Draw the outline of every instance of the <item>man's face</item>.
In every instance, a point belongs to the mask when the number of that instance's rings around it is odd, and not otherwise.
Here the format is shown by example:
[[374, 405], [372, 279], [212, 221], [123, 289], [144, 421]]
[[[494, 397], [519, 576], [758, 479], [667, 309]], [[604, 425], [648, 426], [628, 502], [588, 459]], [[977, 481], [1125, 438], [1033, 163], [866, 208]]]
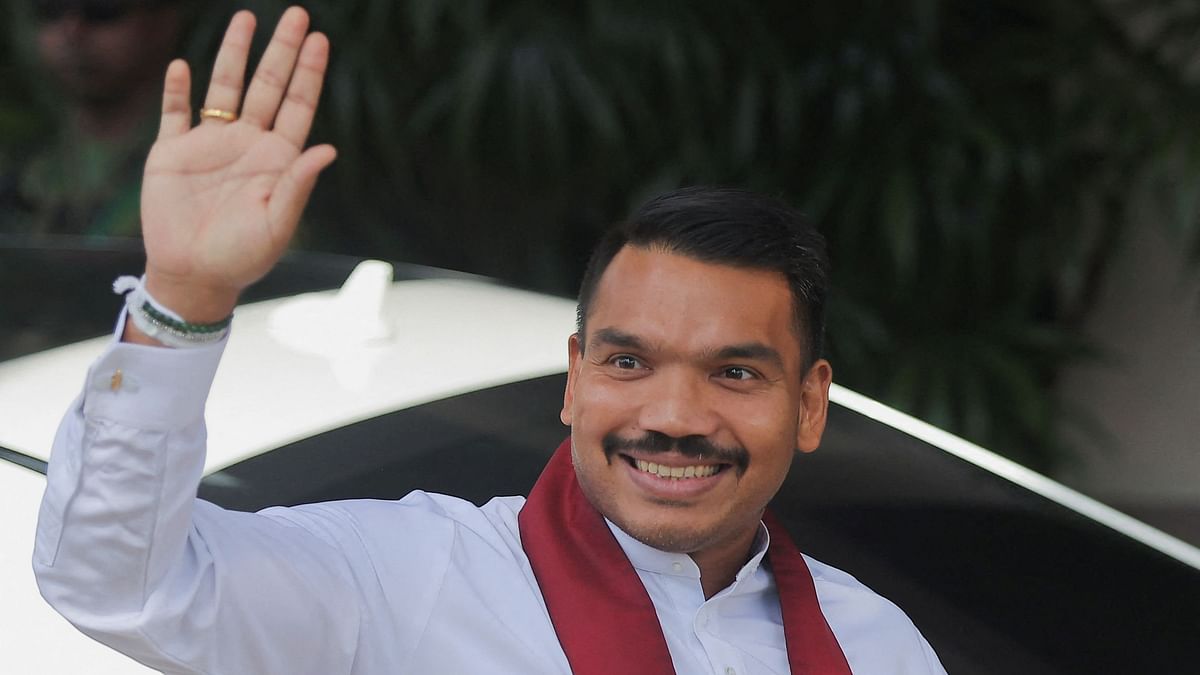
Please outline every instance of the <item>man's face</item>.
[[570, 367], [561, 420], [571, 426], [575, 467], [583, 491], [600, 512], [636, 539], [659, 549], [687, 553], [713, 552], [750, 545], [764, 507], [781, 486], [796, 450], [815, 450], [823, 430], [831, 372], [824, 360], [804, 371], [805, 352], [794, 323], [793, 298], [783, 274], [700, 262], [684, 256], [627, 246], [618, 253], [599, 281], [586, 322], [586, 336], [570, 338]]

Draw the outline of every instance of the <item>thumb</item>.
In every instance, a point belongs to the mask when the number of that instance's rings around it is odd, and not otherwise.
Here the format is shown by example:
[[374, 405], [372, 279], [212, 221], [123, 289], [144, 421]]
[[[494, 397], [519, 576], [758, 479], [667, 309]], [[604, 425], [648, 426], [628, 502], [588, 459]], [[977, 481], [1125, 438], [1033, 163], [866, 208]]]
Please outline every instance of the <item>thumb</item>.
[[272, 227], [280, 230], [277, 234], [285, 234], [289, 237], [297, 224], [321, 171], [331, 164], [336, 158], [337, 153], [332, 145], [325, 144], [309, 148], [296, 158], [280, 178], [269, 200], [267, 207], [267, 215]]

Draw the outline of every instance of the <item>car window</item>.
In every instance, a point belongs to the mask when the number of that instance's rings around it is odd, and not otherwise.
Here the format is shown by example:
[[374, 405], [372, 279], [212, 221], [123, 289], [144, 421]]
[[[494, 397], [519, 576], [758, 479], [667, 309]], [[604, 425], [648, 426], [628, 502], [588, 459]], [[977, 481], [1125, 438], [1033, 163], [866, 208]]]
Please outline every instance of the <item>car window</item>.
[[47, 470], [47, 462], [16, 451], [0, 446], [0, 461], [6, 461], [31, 470], [44, 475]]
[[[849, 572], [908, 611], [952, 673], [1179, 672], [1182, 664], [1200, 662], [1200, 575], [1197, 571], [1061, 505], [881, 423], [834, 404], [824, 444], [815, 454], [799, 456], [774, 506], [806, 553]], [[271, 505], [361, 497], [396, 499], [415, 489], [453, 494], [481, 504], [494, 495], [527, 494], [548, 456], [568, 432], [558, 419], [565, 376], [557, 375], [496, 387], [381, 416], [301, 441], [219, 471], [203, 480], [200, 496], [233, 508], [256, 509]]]
[[482, 390], [391, 413], [311, 437], [244, 461], [205, 477], [200, 488], [200, 496], [232, 509], [255, 510], [274, 505], [285, 505], [350, 498], [397, 499], [416, 489], [452, 494], [480, 504], [497, 495], [525, 494], [536, 479], [553, 449], [567, 436], [568, 430], [559, 422], [564, 376], [554, 375]]
[[909, 612], [939, 652], [950, 672], [1042, 673], [1179, 672], [1182, 664], [1200, 660], [1200, 642], [1190, 637], [1200, 625], [1200, 572], [1065, 507], [917, 439], [844, 408], [833, 406], [827, 435], [820, 451], [798, 459], [775, 504], [806, 551], [852, 573]]

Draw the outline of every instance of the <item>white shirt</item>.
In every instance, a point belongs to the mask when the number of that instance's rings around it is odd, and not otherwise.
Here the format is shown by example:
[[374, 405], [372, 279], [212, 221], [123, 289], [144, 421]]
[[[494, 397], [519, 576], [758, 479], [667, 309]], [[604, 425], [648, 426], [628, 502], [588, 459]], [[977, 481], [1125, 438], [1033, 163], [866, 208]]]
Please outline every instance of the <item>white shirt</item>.
[[[255, 514], [228, 511], [194, 498], [204, 461], [203, 407], [223, 346], [178, 351], [115, 343], [93, 364], [83, 393], [69, 411], [55, 440], [37, 534], [34, 567], [44, 597], [85, 633], [163, 672], [221, 674], [560, 673], [570, 672], [518, 534], [518, 517], [524, 497], [497, 497], [481, 507], [453, 497], [415, 491], [399, 501], [360, 500], [271, 509]], [[768, 541], [763, 527], [753, 555], [729, 587], [705, 601], [698, 569], [689, 556], [651, 549], [610, 525], [653, 600], [677, 674], [752, 675], [787, 672], [781, 614], [772, 574], [760, 564]], [[945, 673], [930, 647], [904, 613], [847, 574], [807, 557], [822, 611], [857, 675]], [[137, 387], [110, 388], [108, 375], [119, 369]]]

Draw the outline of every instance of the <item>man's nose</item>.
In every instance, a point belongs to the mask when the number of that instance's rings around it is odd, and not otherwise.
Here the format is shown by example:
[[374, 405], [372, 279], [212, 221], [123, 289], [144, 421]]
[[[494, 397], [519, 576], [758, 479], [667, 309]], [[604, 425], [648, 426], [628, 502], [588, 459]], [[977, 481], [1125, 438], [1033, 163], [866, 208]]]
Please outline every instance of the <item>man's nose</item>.
[[640, 408], [639, 427], [646, 431], [655, 431], [676, 438], [695, 435], [710, 436], [716, 432], [718, 427], [718, 416], [712, 404], [707, 378], [696, 374], [665, 369], [655, 374], [653, 384], [646, 392]]

